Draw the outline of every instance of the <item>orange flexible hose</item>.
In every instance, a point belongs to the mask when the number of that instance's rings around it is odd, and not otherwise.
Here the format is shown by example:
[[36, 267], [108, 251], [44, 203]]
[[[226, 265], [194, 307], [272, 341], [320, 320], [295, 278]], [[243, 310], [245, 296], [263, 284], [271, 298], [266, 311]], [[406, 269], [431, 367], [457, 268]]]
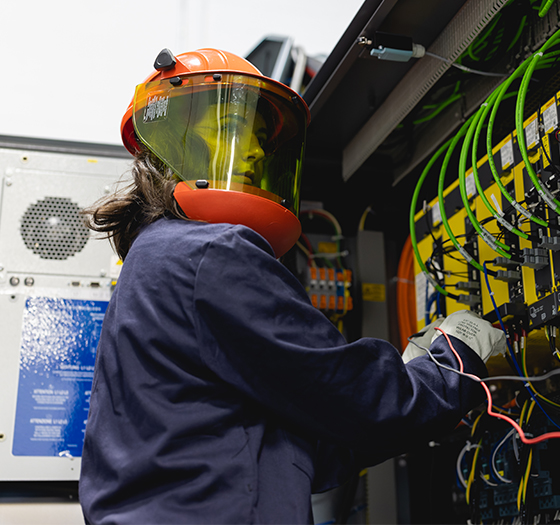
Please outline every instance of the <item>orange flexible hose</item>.
[[405, 349], [408, 343], [407, 338], [417, 331], [414, 277], [414, 263], [412, 245], [410, 237], [408, 237], [403, 247], [399, 261], [397, 273], [397, 309], [400, 339], [401, 345], [401, 353]]

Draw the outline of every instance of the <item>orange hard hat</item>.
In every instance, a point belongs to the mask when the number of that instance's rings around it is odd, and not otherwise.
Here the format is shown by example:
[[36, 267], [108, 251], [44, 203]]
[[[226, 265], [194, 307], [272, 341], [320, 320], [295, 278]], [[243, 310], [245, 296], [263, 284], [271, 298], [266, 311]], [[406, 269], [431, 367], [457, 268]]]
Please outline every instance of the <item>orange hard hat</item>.
[[[210, 48], [201, 49], [174, 56], [170, 50], [166, 48], [159, 53], [154, 63], [155, 71], [144, 80], [143, 84], [159, 80], [170, 79], [183, 75], [195, 73], [209, 73], [218, 74], [222, 72], [235, 73], [243, 73], [259, 77], [265, 78], [259, 70], [247, 60], [232, 53], [226, 51]], [[134, 99], [132, 100], [127, 109], [121, 121], [121, 134], [124, 145], [128, 151], [134, 155], [140, 151], [132, 120]], [[309, 110], [306, 104], [294, 91], [292, 96], [299, 98], [298, 102], [305, 110], [307, 114], [307, 124], [309, 124], [310, 118]], [[277, 81], [267, 78], [267, 82], [274, 83]]]
[[128, 151], [135, 155], [141, 151], [141, 143], [170, 168], [180, 180], [173, 195], [189, 219], [213, 223], [220, 222], [245, 225], [255, 230], [269, 241], [277, 256], [283, 255], [297, 240], [302, 229], [297, 218], [306, 128], [310, 119], [309, 109], [301, 97], [286, 85], [263, 76], [258, 69], [246, 60], [229, 52], [213, 49], [203, 49], [174, 56], [167, 48], [158, 55], [154, 64], [156, 71], [137, 87], [134, 97], [122, 120], [121, 131], [123, 142]]

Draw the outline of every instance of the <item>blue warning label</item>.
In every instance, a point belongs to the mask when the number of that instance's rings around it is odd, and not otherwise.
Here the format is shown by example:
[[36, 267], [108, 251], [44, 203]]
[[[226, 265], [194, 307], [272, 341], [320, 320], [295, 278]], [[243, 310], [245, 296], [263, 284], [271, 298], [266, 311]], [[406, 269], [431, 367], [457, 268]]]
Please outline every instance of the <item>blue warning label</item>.
[[43, 297], [29, 297], [26, 301], [23, 317], [18, 390], [13, 448], [13, 454], [21, 456], [81, 456], [89, 405], [95, 360], [95, 354], [101, 331], [102, 324], [108, 301], [75, 300]]

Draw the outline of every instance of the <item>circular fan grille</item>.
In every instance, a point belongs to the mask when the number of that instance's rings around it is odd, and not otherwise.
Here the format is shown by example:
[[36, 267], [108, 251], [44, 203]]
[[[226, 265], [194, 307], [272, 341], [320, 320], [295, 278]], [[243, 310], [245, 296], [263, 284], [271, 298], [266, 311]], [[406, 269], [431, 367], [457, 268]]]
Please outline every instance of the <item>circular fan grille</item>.
[[54, 197], [47, 197], [29, 206], [22, 217], [20, 231], [24, 242], [27, 248], [44, 259], [57, 260], [64, 260], [80, 252], [87, 243], [89, 236], [89, 231], [83, 223], [79, 213], [81, 209], [68, 198]]

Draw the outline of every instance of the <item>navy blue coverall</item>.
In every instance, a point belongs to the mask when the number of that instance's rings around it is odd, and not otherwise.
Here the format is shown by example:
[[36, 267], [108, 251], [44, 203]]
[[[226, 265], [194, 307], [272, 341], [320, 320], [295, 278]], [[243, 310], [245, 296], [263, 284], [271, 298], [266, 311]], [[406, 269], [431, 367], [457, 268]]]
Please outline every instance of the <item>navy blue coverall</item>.
[[[310, 493], [338, 486], [353, 470], [377, 463], [405, 451], [415, 440], [429, 439], [453, 428], [464, 414], [481, 402], [484, 393], [478, 384], [435, 366], [427, 357], [420, 357], [404, 365], [397, 350], [387, 342], [367, 337], [350, 344], [320, 312], [313, 308], [301, 284], [275, 257], [267, 241], [244, 226], [162, 219], [144, 228], [132, 245], [106, 314], [98, 351], [82, 460], [80, 499], [86, 519], [92, 524], [249, 523], [312, 523]], [[467, 371], [484, 377], [486, 369], [479, 357], [459, 340], [453, 339]], [[432, 346], [433, 353], [443, 363], [456, 368], [457, 362], [442, 336]]]

